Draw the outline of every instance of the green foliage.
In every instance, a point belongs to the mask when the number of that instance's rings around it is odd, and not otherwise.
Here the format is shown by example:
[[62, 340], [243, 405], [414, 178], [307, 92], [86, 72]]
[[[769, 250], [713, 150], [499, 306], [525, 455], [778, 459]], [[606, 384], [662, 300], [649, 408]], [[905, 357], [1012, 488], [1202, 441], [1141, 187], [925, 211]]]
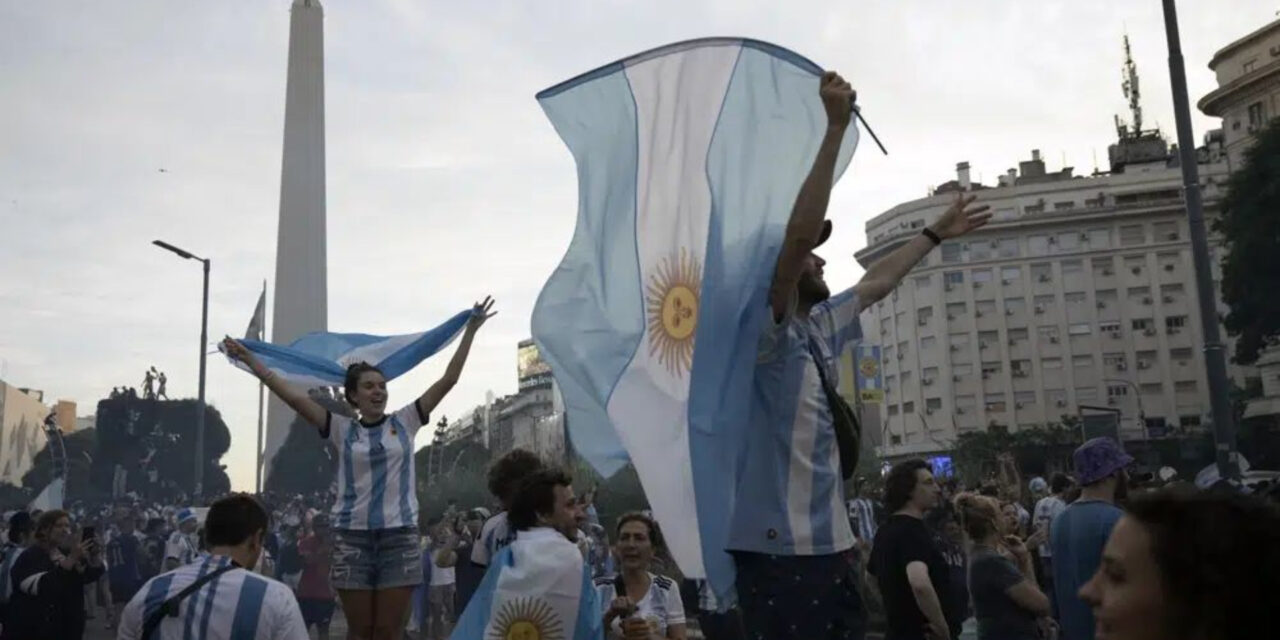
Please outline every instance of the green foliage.
[[[420, 511], [420, 519], [423, 523], [430, 522], [442, 516], [450, 499], [455, 500], [458, 508], [462, 510], [481, 507], [496, 511], [496, 502], [489, 493], [487, 487], [487, 473], [489, 462], [489, 451], [478, 443], [463, 442], [441, 447], [436, 451], [437, 445], [426, 446], [416, 452], [414, 461], [417, 480]], [[434, 461], [430, 464], [431, 475], [428, 479], [428, 457], [435, 455]]]
[[1224, 320], [1228, 333], [1237, 339], [1234, 360], [1242, 364], [1253, 364], [1265, 346], [1275, 342], [1280, 333], [1280, 296], [1274, 295], [1280, 284], [1280, 210], [1280, 120], [1273, 120], [1257, 137], [1253, 147], [1246, 151], [1244, 164], [1231, 174], [1219, 217], [1213, 222], [1213, 230], [1221, 236], [1225, 249], [1222, 261], [1222, 298], [1230, 309]]
[[5, 483], [0, 483], [0, 508], [7, 510], [25, 509], [35, 497], [37, 493], [24, 487], [20, 487]]
[[1049, 473], [1053, 471], [1069, 469], [1069, 454], [1082, 442], [1078, 427], [1078, 417], [1064, 415], [1061, 422], [1010, 432], [1007, 427], [993, 425], [986, 430], [962, 433], [958, 436], [953, 453], [953, 461], [958, 475], [968, 486], [975, 486], [992, 478], [998, 471], [997, 455], [1011, 452], [1020, 469], [1027, 473]]
[[[65, 493], [68, 502], [75, 500], [93, 500], [108, 497], [109, 484], [99, 487], [93, 483], [91, 470], [94, 453], [97, 449], [96, 429], [83, 429], [64, 436], [63, 441], [68, 459], [68, 475]], [[33, 498], [48, 485], [53, 478], [54, 470], [52, 455], [47, 444], [34, 457], [32, 466], [23, 476], [22, 485], [30, 494], [28, 501]]]
[[647, 510], [650, 506], [634, 466], [629, 464], [608, 479], [603, 478], [584, 461], [578, 460], [570, 470], [574, 478], [575, 489], [579, 494], [597, 488], [595, 503], [601, 524], [611, 532], [614, 525], [620, 516], [630, 511]]
[[337, 455], [331, 440], [320, 437], [315, 426], [297, 416], [290, 425], [285, 441], [274, 457], [270, 467], [270, 472], [264, 480], [264, 490], [279, 493], [283, 495], [307, 494], [329, 488], [337, 476]]

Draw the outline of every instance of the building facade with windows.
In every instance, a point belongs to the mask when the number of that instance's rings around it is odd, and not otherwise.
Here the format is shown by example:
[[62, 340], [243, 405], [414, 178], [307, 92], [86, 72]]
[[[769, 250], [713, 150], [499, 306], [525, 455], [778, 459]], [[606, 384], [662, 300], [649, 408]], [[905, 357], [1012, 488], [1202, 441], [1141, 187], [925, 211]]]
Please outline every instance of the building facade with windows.
[[[948, 450], [958, 434], [998, 424], [1014, 429], [1062, 421], [1062, 415], [1078, 415], [1082, 406], [1119, 409], [1122, 437], [1137, 439], [1178, 426], [1196, 428], [1209, 408], [1191, 252], [1178, 165], [1161, 140], [1162, 151], [1145, 162], [1114, 166], [1111, 173], [1075, 178], [1069, 168], [1048, 174], [1037, 152], [992, 188], [970, 183], [967, 163], [959, 164], [957, 179], [939, 187], [931, 197], [900, 204], [866, 223], [869, 246], [855, 256], [864, 267], [913, 238], [954, 200], [957, 191], [976, 191], [995, 214], [990, 225], [964, 238], [947, 242], [926, 257], [891, 295], [867, 309], [862, 318], [868, 341], [882, 345], [885, 402], [880, 406], [884, 456], [914, 455]], [[1200, 173], [1207, 212], [1216, 208], [1228, 168], [1219, 150], [1202, 149]], [[1129, 141], [1150, 149], [1150, 138]]]
[[1221, 117], [1223, 122], [1224, 143], [1231, 167], [1239, 167], [1244, 152], [1252, 143], [1252, 136], [1280, 113], [1280, 20], [1276, 20], [1229, 44], [1214, 54], [1208, 66], [1216, 75], [1218, 87], [1200, 100], [1197, 107], [1207, 115]]

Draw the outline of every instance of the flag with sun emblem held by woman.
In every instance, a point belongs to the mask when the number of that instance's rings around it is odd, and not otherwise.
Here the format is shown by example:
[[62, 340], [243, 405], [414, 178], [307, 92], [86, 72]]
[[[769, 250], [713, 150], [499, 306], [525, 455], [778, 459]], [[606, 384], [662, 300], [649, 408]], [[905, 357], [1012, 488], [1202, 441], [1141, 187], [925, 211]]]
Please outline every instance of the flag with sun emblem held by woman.
[[596, 597], [589, 570], [577, 546], [559, 532], [549, 528], [536, 528], [520, 532], [513, 543], [499, 552], [492, 562], [450, 636], [450, 640], [603, 640], [603, 610]]
[[[789, 215], [828, 124], [818, 93], [822, 68], [796, 53], [768, 43], [736, 38], [711, 38], [671, 44], [597, 69], [540, 92], [536, 97], [576, 161], [579, 189], [577, 226], [566, 256], [545, 284], [532, 314], [533, 335], [563, 395], [569, 433], [576, 451], [607, 477], [632, 461], [673, 556], [687, 577], [706, 577], [726, 603], [733, 583], [732, 559], [724, 550], [737, 472], [738, 447], [748, 415], [758, 335], [768, 315], [767, 294]], [[838, 171], [845, 169], [857, 143], [857, 128], [851, 126], [842, 145]]]

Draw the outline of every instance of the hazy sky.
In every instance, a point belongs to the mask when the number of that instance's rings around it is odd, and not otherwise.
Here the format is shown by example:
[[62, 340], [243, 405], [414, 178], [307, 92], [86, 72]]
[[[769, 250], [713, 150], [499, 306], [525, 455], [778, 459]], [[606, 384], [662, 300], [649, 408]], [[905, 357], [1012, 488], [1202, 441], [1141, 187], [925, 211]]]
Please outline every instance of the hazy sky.
[[[1174, 132], [1160, 1], [1156, 0], [901, 0], [523, 1], [329, 0], [325, 3], [329, 298], [331, 330], [397, 334], [424, 329], [491, 293], [501, 313], [481, 332], [462, 380], [440, 409], [451, 416], [482, 402], [486, 389], [502, 395], [516, 390], [515, 344], [527, 336], [533, 300], [568, 244], [577, 207], [573, 162], [532, 98], [535, 92], [581, 72], [654, 46], [710, 34], [750, 36], [786, 46], [852, 79], [864, 112], [893, 155], [882, 157], [867, 136], [833, 198], [834, 240], [825, 247], [832, 284], [852, 283], [861, 271], [850, 256], [865, 244], [864, 221], [953, 177], [955, 163], [967, 159], [986, 183], [1038, 147], [1053, 171], [1063, 161], [1086, 174], [1114, 138], [1112, 115], [1126, 110], [1120, 89], [1121, 37], [1128, 29], [1142, 80], [1147, 123]], [[171, 396], [196, 396], [200, 307], [200, 267], [149, 245], [156, 237], [212, 259], [210, 337], [243, 333], [263, 280], [274, 272], [290, 0], [159, 1], [0, 0], [0, 378], [78, 402], [83, 416], [115, 385], [138, 385], [151, 364], [169, 373]], [[1192, 103], [1217, 85], [1206, 64], [1215, 50], [1274, 19], [1278, 4], [1261, 0], [1181, 0], [1181, 25]], [[254, 380], [211, 356], [207, 392], [232, 429], [233, 446], [225, 459], [235, 488], [251, 488], [256, 409]], [[447, 353], [391, 384], [392, 404], [406, 403], [442, 372]], [[1196, 114], [1196, 139], [1218, 121]]]

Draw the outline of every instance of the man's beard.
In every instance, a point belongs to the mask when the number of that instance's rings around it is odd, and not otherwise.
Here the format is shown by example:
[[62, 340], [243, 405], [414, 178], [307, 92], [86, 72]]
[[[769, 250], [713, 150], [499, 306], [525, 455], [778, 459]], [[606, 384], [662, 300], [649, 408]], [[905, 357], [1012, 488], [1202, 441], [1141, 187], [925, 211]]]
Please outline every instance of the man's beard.
[[800, 302], [805, 304], [812, 305], [823, 302], [830, 298], [830, 290], [826, 284], [814, 276], [805, 274], [798, 284], [798, 297]]

